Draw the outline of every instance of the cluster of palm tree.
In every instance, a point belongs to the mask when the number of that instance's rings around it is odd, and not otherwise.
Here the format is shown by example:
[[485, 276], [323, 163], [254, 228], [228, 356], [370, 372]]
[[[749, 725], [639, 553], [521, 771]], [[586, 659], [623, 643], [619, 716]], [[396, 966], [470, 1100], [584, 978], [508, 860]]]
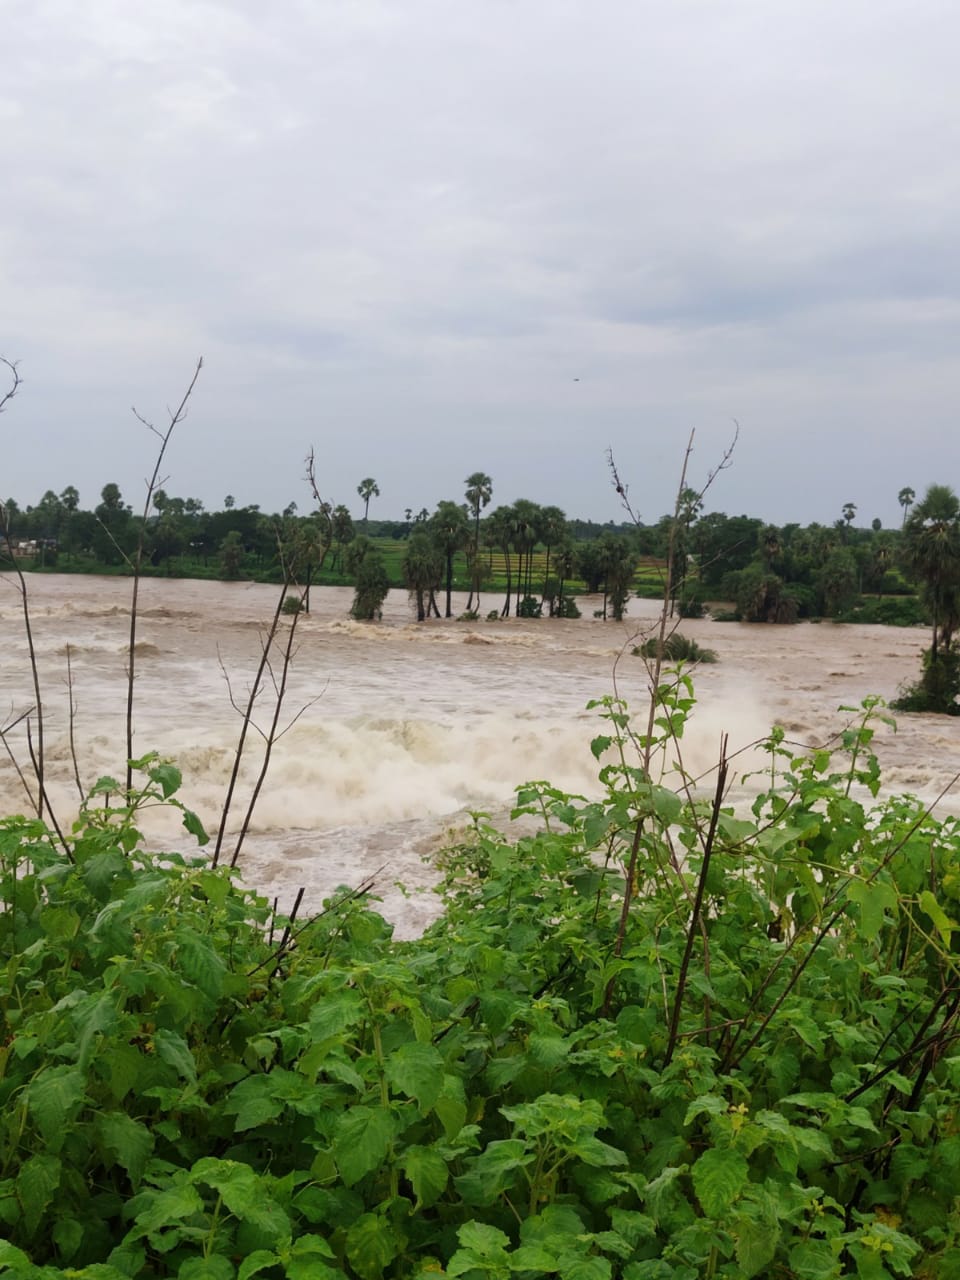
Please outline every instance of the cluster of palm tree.
[[926, 653], [921, 681], [903, 696], [904, 707], [954, 713], [960, 712], [960, 657], [954, 639], [960, 630], [960, 499], [949, 485], [932, 484], [903, 521], [905, 557], [931, 616], [931, 648]]
[[419, 620], [441, 613], [436, 598], [441, 589], [445, 594], [445, 616], [451, 618], [454, 557], [461, 552], [466, 558], [470, 589], [466, 607], [468, 615], [479, 607], [481, 588], [490, 571], [493, 553], [502, 555], [507, 590], [499, 616], [539, 616], [545, 607], [550, 615], [575, 616], [573, 604], [564, 589], [575, 572], [589, 579], [590, 590], [604, 590], [604, 617], [608, 602], [614, 617], [622, 617], [638, 558], [631, 539], [608, 533], [575, 549], [565, 512], [555, 506], [542, 506], [525, 498], [495, 509], [490, 515], [480, 518], [492, 499], [493, 482], [485, 472], [474, 472], [465, 479], [465, 503], [442, 500], [432, 515], [422, 512], [411, 528], [403, 560], [404, 575]]

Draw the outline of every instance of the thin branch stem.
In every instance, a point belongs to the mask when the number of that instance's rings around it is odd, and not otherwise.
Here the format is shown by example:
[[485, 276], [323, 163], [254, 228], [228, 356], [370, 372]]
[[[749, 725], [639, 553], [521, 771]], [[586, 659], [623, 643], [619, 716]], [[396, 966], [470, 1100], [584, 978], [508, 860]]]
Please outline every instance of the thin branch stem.
[[126, 776], [125, 783], [127, 794], [132, 790], [133, 738], [134, 734], [133, 711], [136, 656], [136, 637], [138, 617], [138, 599], [147, 521], [153, 496], [158, 487], [161, 464], [174, 429], [186, 416], [188, 402], [192, 394], [203, 365], [202, 356], [197, 362], [192, 378], [176, 410], [170, 413], [170, 421], [165, 431], [161, 432], [145, 419], [133, 408], [134, 416], [161, 440], [152, 474], [148, 482], [143, 514], [133, 568], [133, 583], [129, 626], [126, 720]]

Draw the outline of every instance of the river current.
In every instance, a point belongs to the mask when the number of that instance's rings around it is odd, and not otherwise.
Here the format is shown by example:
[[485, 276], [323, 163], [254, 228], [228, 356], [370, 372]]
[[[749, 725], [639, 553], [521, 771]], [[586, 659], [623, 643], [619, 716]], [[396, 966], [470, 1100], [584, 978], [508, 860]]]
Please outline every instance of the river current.
[[[473, 808], [504, 818], [516, 784], [540, 778], [583, 795], [595, 790], [597, 765], [589, 746], [604, 725], [585, 703], [615, 690], [641, 713], [646, 703], [647, 674], [630, 649], [655, 623], [657, 604], [633, 600], [623, 625], [593, 618], [597, 601], [581, 600], [581, 620], [413, 621], [405, 592], [391, 591], [380, 623], [360, 624], [349, 619], [350, 589], [314, 588], [310, 614], [301, 618], [281, 727], [303, 712], [280, 741], [239, 862], [245, 881], [288, 906], [300, 885], [306, 888], [303, 911], [315, 909], [337, 884], [357, 884], [373, 872], [386, 912], [404, 933], [416, 932], [436, 912], [429, 858]], [[230, 700], [245, 702], [276, 600], [276, 588], [257, 584], [147, 579], [141, 584], [135, 690], [136, 753], [157, 750], [184, 771], [183, 799], [215, 830], [242, 723]], [[698, 702], [684, 740], [685, 765], [696, 774], [711, 767], [724, 731], [734, 752], [782, 724], [791, 742], [823, 744], [851, 717], [837, 710], [874, 694], [888, 699], [917, 674], [926, 631], [820, 623], [783, 627], [684, 620], [680, 630], [716, 652], [718, 661], [694, 671]], [[71, 658], [77, 753], [83, 786], [123, 771], [130, 581], [117, 578], [28, 575], [27, 586], [42, 684], [51, 797], [64, 822], [78, 809], [68, 738], [67, 649]], [[901, 714], [896, 732], [882, 727], [876, 740], [886, 790], [934, 798], [960, 769], [960, 719]], [[17, 580], [0, 575], [0, 722], [7, 723], [34, 704]], [[146, 814], [148, 838], [159, 847], [190, 849], [175, 813]], [[7, 756], [0, 758], [0, 813], [23, 812], [27, 799]], [[260, 756], [256, 741], [246, 760], [233, 826], [240, 821]], [[23, 764], [27, 742], [22, 724], [7, 739]], [[953, 786], [941, 802], [945, 811], [960, 812], [960, 787]], [[258, 702], [257, 720], [266, 727], [273, 707], [267, 690]], [[737, 760], [742, 772], [759, 766], [747, 751]], [[480, 616], [502, 602], [489, 596]]]

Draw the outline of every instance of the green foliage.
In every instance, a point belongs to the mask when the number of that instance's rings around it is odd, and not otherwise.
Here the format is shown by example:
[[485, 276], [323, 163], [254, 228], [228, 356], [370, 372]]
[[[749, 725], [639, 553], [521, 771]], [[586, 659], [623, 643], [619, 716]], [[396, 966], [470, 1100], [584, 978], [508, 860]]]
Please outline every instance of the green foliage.
[[[662, 646], [662, 655], [668, 662], [673, 664], [681, 662], [714, 664], [718, 658], [714, 650], [702, 647], [693, 639], [675, 631], [665, 636]], [[652, 636], [632, 651], [635, 655], [654, 660], [661, 652], [661, 644], [658, 636]]]
[[952, 643], [949, 648], [925, 649], [922, 656], [922, 675], [918, 681], [904, 685], [892, 705], [896, 710], [956, 715], [960, 714], [960, 651]]
[[[702, 799], [669, 754], [696, 709], [690, 679], [674, 671], [656, 689], [652, 728], [636, 729], [622, 700], [603, 698], [593, 752], [600, 763], [601, 794], [589, 800], [534, 781], [518, 789], [514, 813], [526, 834], [508, 840], [482, 814], [440, 861], [445, 914], [418, 941], [394, 942], [389, 925], [351, 893], [338, 895], [283, 948], [264, 902], [202, 859], [145, 853], [135, 822], [142, 807], [178, 803], [179, 771], [152, 755], [137, 762], [144, 785], [126, 797], [111, 778], [101, 779], [65, 844], [35, 818], [0, 821], [0, 1009], [0, 1274], [30, 1280], [178, 1277], [352, 1278], [557, 1276], [577, 1280], [954, 1275], [960, 1257], [958, 974], [955, 939], [960, 928], [960, 824], [934, 818], [912, 797], [882, 798], [872, 739], [882, 702], [845, 709], [836, 751], [798, 752], [774, 732], [748, 809]], [[629, 910], [623, 915], [626, 866], [634, 875]], [[203, 836], [194, 815], [180, 808], [186, 828]]]
[[355, 590], [351, 613], [354, 619], [367, 621], [380, 617], [383, 603], [390, 589], [390, 585], [379, 549], [371, 540], [362, 535], [350, 542], [347, 554], [348, 567], [355, 579]]
[[724, 579], [723, 592], [735, 602], [738, 619], [748, 622], [768, 622], [782, 624], [791, 624], [797, 621], [800, 613], [796, 592], [788, 588], [782, 578], [758, 564], [754, 564], [745, 569], [731, 574]]
[[676, 609], [681, 618], [697, 619], [704, 617], [706, 611], [705, 596], [701, 587], [697, 584], [693, 584], [687, 581], [682, 592], [676, 602]]
[[902, 596], [887, 599], [862, 599], [852, 608], [845, 610], [837, 615], [837, 621], [907, 627], [929, 624], [929, 612], [915, 596]]

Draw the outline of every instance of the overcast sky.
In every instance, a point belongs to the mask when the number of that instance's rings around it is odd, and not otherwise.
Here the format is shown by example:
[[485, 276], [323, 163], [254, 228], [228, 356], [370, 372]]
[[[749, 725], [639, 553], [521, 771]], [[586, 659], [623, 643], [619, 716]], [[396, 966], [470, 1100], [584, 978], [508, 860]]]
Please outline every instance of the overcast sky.
[[622, 518], [604, 461], [611, 446], [641, 519], [654, 520], [668, 508], [690, 429], [697, 429], [690, 479], [701, 484], [740, 422], [734, 465], [716, 480], [707, 508], [785, 521], [831, 521], [853, 500], [861, 523], [899, 524], [898, 489], [960, 480], [957, 415], [960, 341], [960, 6], [949, 0], [290, 0], [271, 5], [240, 0], [5, 0], [0, 78], [0, 353], [20, 361], [24, 388], [0, 421], [0, 495], [33, 504], [46, 489], [75, 484], [88, 507], [111, 480], [139, 507], [153, 447], [129, 406], [162, 425], [202, 354], [205, 363], [188, 418], [170, 447], [167, 491], [220, 507], [225, 493], [274, 511], [294, 500], [308, 510], [302, 458], [314, 446], [322, 492], [360, 512], [357, 483], [372, 475], [382, 489], [370, 515], [387, 517], [463, 495], [463, 478], [480, 469], [494, 478], [494, 505], [522, 496], [601, 520]]

